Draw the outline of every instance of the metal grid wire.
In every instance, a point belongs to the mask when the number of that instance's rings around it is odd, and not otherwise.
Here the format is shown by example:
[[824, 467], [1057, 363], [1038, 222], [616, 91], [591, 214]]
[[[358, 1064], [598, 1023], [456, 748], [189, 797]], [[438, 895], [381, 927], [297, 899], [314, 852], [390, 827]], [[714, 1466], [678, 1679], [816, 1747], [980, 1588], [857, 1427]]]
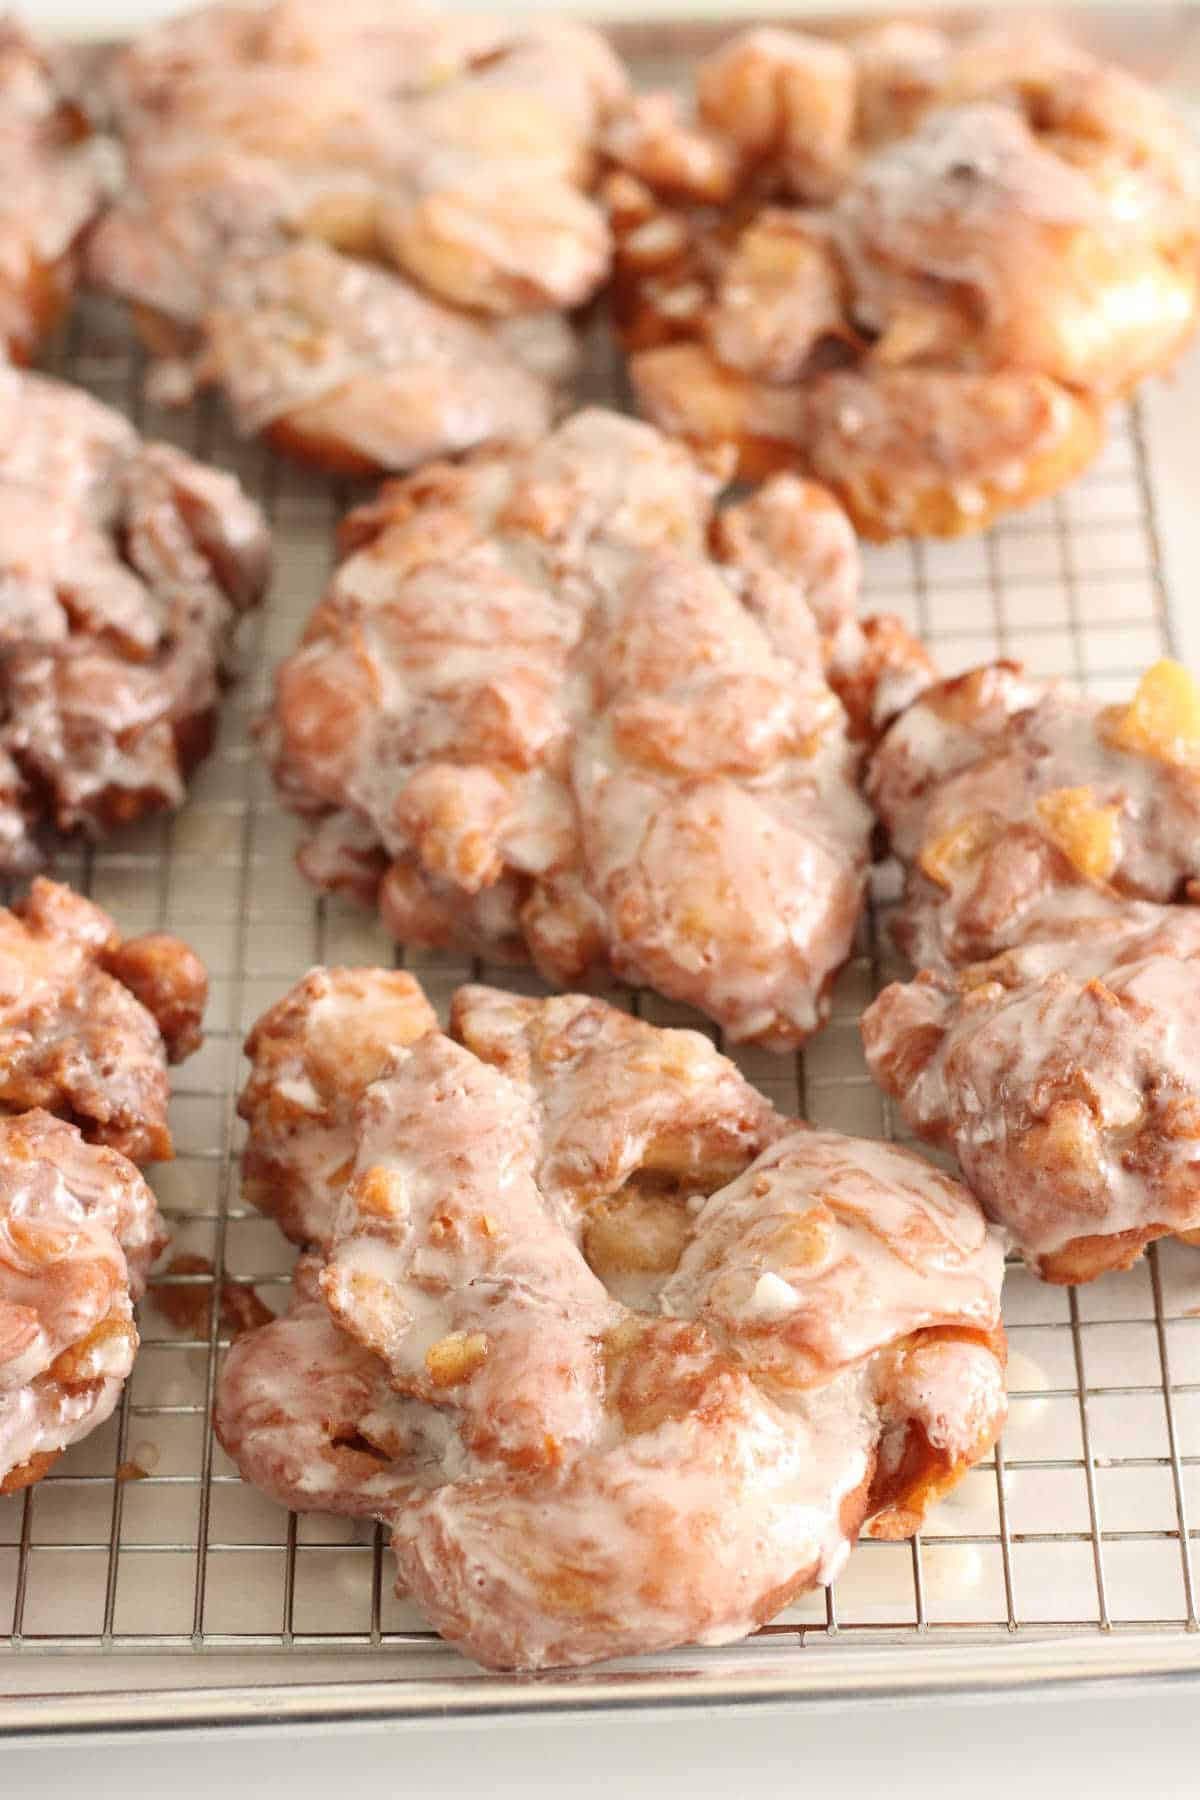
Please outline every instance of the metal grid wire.
[[[392, 961], [395, 951], [369, 917], [313, 894], [291, 866], [291, 824], [279, 814], [246, 736], [277, 657], [290, 646], [322, 583], [343, 491], [231, 440], [211, 408], [175, 417], [142, 407], [140, 361], [113, 312], [91, 305], [76, 320], [62, 363], [77, 380], [131, 412], [141, 426], [234, 468], [265, 503], [278, 533], [278, 569], [272, 603], [246, 630], [243, 680], [230, 697], [217, 749], [182, 812], [62, 861], [59, 871], [114, 911], [126, 931], [167, 928], [191, 939], [213, 972], [207, 1046], [178, 1073], [172, 1113], [179, 1157], [153, 1174], [177, 1253], [210, 1258], [214, 1273], [170, 1278], [200, 1290], [199, 1325], [171, 1321], [152, 1295], [140, 1308], [141, 1354], [115, 1418], [65, 1456], [42, 1485], [0, 1502], [0, 1649], [22, 1656], [49, 1649], [375, 1646], [394, 1655], [430, 1639], [417, 1614], [393, 1597], [381, 1531], [348, 1520], [291, 1516], [240, 1481], [208, 1430], [214, 1386], [225, 1344], [218, 1299], [222, 1282], [251, 1285], [278, 1306], [292, 1256], [275, 1226], [239, 1203], [239, 1041], [255, 1016], [314, 961]], [[1198, 1628], [1193, 1553], [1200, 1497], [1200, 1255], [1171, 1244], [1155, 1248], [1136, 1270], [1075, 1292], [1041, 1286], [1017, 1267], [1008, 1274], [1012, 1417], [1003, 1443], [911, 1544], [863, 1544], [832, 1592], [811, 1594], [767, 1630], [796, 1644], [865, 1639]], [[901, 613], [930, 643], [948, 673], [999, 653], [1019, 654], [1035, 675], [1068, 675], [1100, 693], [1115, 693], [1171, 642], [1143, 433], [1136, 410], [1117, 419], [1105, 456], [1075, 489], [977, 539], [867, 551], [866, 604]], [[832, 1129], [901, 1136], [888, 1104], [865, 1074], [856, 1025], [864, 1004], [896, 972], [883, 924], [896, 890], [895, 870], [882, 869], [828, 1028], [794, 1060], [750, 1052], [737, 1060], [777, 1103]], [[481, 968], [461, 959], [409, 957], [436, 1002]], [[659, 1022], [704, 1023], [652, 995], [613, 994]], [[593, 363], [596, 393], [613, 392], [611, 359], [599, 349]]]

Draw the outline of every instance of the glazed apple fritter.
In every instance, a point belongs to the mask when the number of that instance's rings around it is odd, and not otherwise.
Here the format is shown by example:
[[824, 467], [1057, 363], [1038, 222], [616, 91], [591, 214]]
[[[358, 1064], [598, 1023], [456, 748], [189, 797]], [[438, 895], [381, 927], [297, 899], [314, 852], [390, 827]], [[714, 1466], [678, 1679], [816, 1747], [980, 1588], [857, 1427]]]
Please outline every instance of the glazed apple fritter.
[[0, 1496], [39, 1482], [64, 1449], [107, 1420], [115, 1407], [139, 1342], [130, 1305], [143, 1291], [147, 1269], [165, 1241], [153, 1194], [132, 1164], [113, 1150], [86, 1144], [76, 1128], [37, 1109], [0, 1122]]
[[746, 31], [716, 51], [698, 70], [694, 122], [669, 95], [639, 95], [610, 124], [603, 139], [612, 167], [606, 191], [616, 242], [615, 315], [642, 410], [655, 422], [700, 444], [735, 444], [743, 476], [794, 467], [829, 485], [866, 537], [969, 531], [1070, 481], [1099, 449], [1108, 405], [1175, 360], [1193, 334], [1200, 306], [1200, 207], [1188, 138], [1161, 96], [1047, 29], [1005, 22], [953, 41], [937, 30], [894, 23], [839, 43], [775, 29]]
[[1129, 703], [1101, 706], [1057, 685], [1033, 685], [1011, 664], [992, 665], [930, 689], [884, 738], [871, 771], [869, 789], [909, 874], [895, 936], [921, 971], [913, 982], [888, 986], [863, 1017], [869, 1066], [919, 1136], [953, 1149], [973, 1191], [1037, 1272], [1050, 1281], [1079, 1282], [1131, 1264], [1156, 1237], [1200, 1229], [1197, 1135], [1200, 1128], [1200, 1046], [1191, 1035], [1200, 915], [1190, 903], [1200, 869], [1200, 691], [1180, 665], [1164, 661], [1146, 673]]
[[168, 1063], [182, 1061], [198, 1047], [207, 989], [206, 972], [198, 957], [179, 939], [159, 932], [123, 940], [111, 918], [92, 902], [61, 885], [38, 878], [24, 901], [0, 912], [0, 1111], [16, 1114], [39, 1107], [78, 1126], [87, 1140], [111, 1148], [139, 1164], [171, 1158], [173, 1151], [166, 1111], [169, 1097]]
[[143, 442], [125, 418], [79, 389], [42, 377], [0, 367], [0, 849], [0, 872], [11, 874], [44, 861], [46, 828], [100, 836], [149, 812], [181, 803], [186, 777], [210, 748], [238, 615], [261, 599], [269, 572], [269, 541], [263, 516], [232, 477], [195, 461], [169, 444]]
[[[490, 1666], [534, 1668], [744, 1635], [812, 1584], [833, 1577], [858, 1535], [904, 1536], [994, 1440], [1004, 1414], [1000, 1241], [962, 1188], [905, 1151], [810, 1130], [780, 1118], [701, 1034], [656, 1028], [578, 994], [538, 1002], [475, 986], [454, 997], [451, 1039], [430, 1028], [379, 1066], [376, 1007], [348, 1134], [351, 1152], [322, 1256], [302, 1263], [291, 1314], [234, 1344], [218, 1393], [218, 1432], [245, 1474], [290, 1505], [380, 1515], [389, 1522], [401, 1581], [442, 1633]], [[296, 1113], [291, 1178], [299, 1189], [314, 1176], [327, 1218], [326, 1122]], [[275, 1013], [319, 1021], [324, 973], [317, 970]], [[261, 1044], [251, 1136], [277, 1132], [264, 1110], [271, 1078]], [[285, 1106], [300, 1100], [292, 1073], [275, 1077]], [[385, 972], [353, 972], [364, 992]], [[327, 976], [349, 993], [349, 972]]]
[[848, 952], [860, 905], [872, 821], [857, 791], [862, 741], [929, 679], [928, 659], [893, 620], [863, 628], [854, 616], [858, 555], [846, 518], [822, 490], [785, 476], [739, 505], [714, 513], [720, 475], [646, 425], [595, 409], [578, 414], [528, 453], [479, 455], [462, 466], [433, 465], [348, 518], [345, 555], [296, 652], [281, 665], [263, 739], [282, 800], [306, 821], [300, 865], [317, 884], [373, 902], [399, 942], [533, 961], [558, 986], [574, 984], [596, 965], [703, 1008], [735, 1038], [788, 1049], [823, 1021], [832, 977]]
[[187, 398], [198, 382], [215, 382], [227, 396], [240, 430], [265, 432], [275, 446], [336, 470], [402, 469], [491, 440], [534, 439], [550, 426], [577, 355], [566, 313], [586, 302], [608, 275], [611, 234], [592, 193], [597, 133], [626, 92], [625, 74], [600, 35], [574, 22], [450, 16], [368, 0], [330, 10], [321, 0], [275, 0], [267, 6], [213, 5], [147, 32], [117, 60], [111, 87], [132, 181], [89, 242], [91, 278], [133, 302], [135, 320], [161, 364], [154, 376], [160, 397]]

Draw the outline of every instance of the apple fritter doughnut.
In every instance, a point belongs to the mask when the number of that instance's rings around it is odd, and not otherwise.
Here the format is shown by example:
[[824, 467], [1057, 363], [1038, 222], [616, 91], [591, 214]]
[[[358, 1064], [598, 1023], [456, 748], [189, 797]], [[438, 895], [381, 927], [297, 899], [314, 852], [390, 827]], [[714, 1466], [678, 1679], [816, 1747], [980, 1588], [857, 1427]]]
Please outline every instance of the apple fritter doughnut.
[[0, 1122], [0, 1495], [38, 1482], [63, 1450], [109, 1418], [131, 1367], [138, 1340], [130, 1303], [143, 1291], [146, 1271], [165, 1240], [151, 1191], [131, 1163], [111, 1149], [86, 1145], [75, 1127], [36, 1109]]
[[[160, 395], [186, 398], [198, 379], [222, 385], [240, 423], [327, 467], [399, 469], [485, 441], [535, 436], [551, 422], [558, 382], [574, 372], [573, 337], [563, 315], [587, 301], [608, 275], [611, 239], [604, 213], [591, 196], [597, 136], [626, 91], [625, 73], [599, 34], [570, 21], [455, 18], [361, 0], [334, 24], [322, 0], [279, 0], [259, 8], [215, 5], [152, 30], [118, 59], [111, 84], [132, 180], [89, 244], [91, 278], [131, 301], [144, 336], [163, 361], [155, 377]], [[550, 363], [503, 323], [537, 318]]]
[[[328, 1399], [314, 1408], [280, 1357], [279, 1323], [239, 1341], [217, 1403], [222, 1438], [246, 1473], [289, 1502], [386, 1514], [402, 1583], [444, 1634], [489, 1666], [535, 1668], [744, 1635], [813, 1583], [833, 1578], [862, 1529], [887, 1537], [916, 1530], [928, 1504], [991, 1445], [1004, 1415], [1001, 1243], [962, 1188], [907, 1153], [784, 1122], [696, 1032], [657, 1030], [580, 995], [539, 1002], [471, 987], [455, 996], [451, 1022], [462, 1043], [427, 1031], [365, 1089], [353, 1113], [354, 1162], [318, 1282], [331, 1316], [367, 1361], [334, 1336]], [[298, 1306], [311, 1334], [325, 1331], [305, 1288]]]
[[887, 987], [862, 1019], [868, 1064], [919, 1136], [953, 1149], [973, 1190], [1036, 1271], [1050, 1282], [1075, 1283], [1130, 1265], [1157, 1236], [1194, 1236], [1200, 1223], [1200, 1188], [1194, 1178], [1200, 1057], [1190, 1029], [1200, 918], [1191, 905], [1200, 875], [1200, 690], [1182, 666], [1165, 660], [1146, 672], [1129, 703], [1100, 706], [1057, 684], [1030, 684], [1015, 664], [995, 664], [930, 688], [882, 739], [867, 786], [908, 874], [894, 936], [921, 971], [913, 982]]
[[40, 832], [47, 827], [99, 836], [150, 811], [180, 804], [187, 774], [209, 749], [238, 615], [261, 598], [269, 568], [269, 541], [262, 516], [234, 479], [165, 444], [143, 442], [124, 418], [82, 391], [46, 378], [0, 367], [0, 571], [5, 595], [0, 621], [0, 872], [11, 873], [43, 861]]
[[169, 1159], [174, 1152], [167, 1120], [168, 1063], [183, 1060], [198, 1047], [208, 983], [202, 963], [180, 939], [158, 933], [122, 940], [112, 919], [92, 902], [60, 885], [38, 878], [24, 902], [0, 911], [0, 1112], [17, 1113], [40, 1107], [78, 1126], [87, 1140], [118, 1151], [138, 1164]]
[[[319, 0], [287, 0], [251, 12], [221, 4], [158, 26], [118, 59], [111, 86], [137, 184], [160, 192], [164, 173], [183, 159], [214, 150], [237, 153], [277, 186], [280, 226], [354, 250], [384, 256], [438, 299], [475, 311], [502, 315], [550, 306], [563, 309], [584, 302], [607, 273], [608, 241], [603, 215], [588, 197], [596, 135], [626, 91], [625, 73], [598, 33], [568, 21], [529, 21], [516, 28], [499, 19], [445, 18], [418, 9], [358, 4], [331, 31]], [[175, 207], [191, 204], [185, 185]]]
[[920, 1137], [952, 1149], [972, 1190], [1040, 1276], [1050, 1282], [1079, 1283], [1131, 1265], [1155, 1238], [1200, 1230], [1200, 965], [1200, 912], [1128, 901], [1119, 913], [1079, 921], [949, 975], [925, 970], [912, 983], [887, 987], [863, 1017], [863, 1033], [869, 1066]]
[[0, 345], [12, 362], [27, 363], [68, 306], [76, 281], [79, 243], [84, 230], [103, 205], [107, 186], [103, 153], [86, 117], [69, 93], [52, 53], [35, 42], [14, 17], [0, 18]]
[[930, 688], [891, 728], [874, 755], [867, 790], [907, 872], [906, 899], [895, 929], [897, 941], [918, 967], [959, 967], [1056, 931], [1064, 922], [1122, 913], [1130, 898], [1166, 903], [1183, 899], [1200, 875], [1200, 690], [1181, 665], [1163, 660], [1145, 674], [1128, 704], [1105, 706], [1085, 699], [1059, 683], [1031, 684], [1014, 663], [995, 663]]
[[611, 122], [604, 140], [612, 168], [604, 189], [616, 240], [614, 308], [640, 406], [650, 419], [698, 444], [734, 444], [743, 477], [795, 467], [830, 485], [864, 536], [955, 535], [1047, 494], [1075, 476], [1101, 445], [1107, 406], [1179, 357], [1200, 317], [1200, 208], [1192, 150], [1165, 103], [1143, 85], [1047, 32], [1006, 24], [955, 42], [930, 29], [893, 24], [840, 46], [781, 30], [747, 31], [700, 68], [695, 126], [664, 96], [642, 97]]
[[699, 66], [696, 83], [698, 111], [703, 124], [730, 142], [748, 166], [777, 164], [785, 191], [814, 201], [836, 191], [848, 167], [855, 128], [856, 72], [853, 54], [843, 46], [806, 34], [767, 27], [747, 30], [720, 47]]
[[787, 1049], [822, 1022], [832, 975], [847, 953], [859, 905], [871, 821], [855, 789], [860, 751], [829, 680], [852, 694], [854, 732], [866, 737], [929, 676], [928, 663], [897, 626], [879, 638], [856, 621], [857, 551], [845, 518], [826, 494], [789, 476], [716, 519], [712, 507], [720, 475], [650, 428], [597, 409], [579, 413], [528, 453], [480, 455], [458, 468], [438, 464], [384, 490], [346, 522], [344, 559], [296, 652], [281, 665], [263, 739], [281, 798], [307, 822], [300, 864], [317, 883], [374, 900], [399, 941], [533, 961], [548, 978], [568, 986], [599, 965], [705, 1009], [735, 1037]]

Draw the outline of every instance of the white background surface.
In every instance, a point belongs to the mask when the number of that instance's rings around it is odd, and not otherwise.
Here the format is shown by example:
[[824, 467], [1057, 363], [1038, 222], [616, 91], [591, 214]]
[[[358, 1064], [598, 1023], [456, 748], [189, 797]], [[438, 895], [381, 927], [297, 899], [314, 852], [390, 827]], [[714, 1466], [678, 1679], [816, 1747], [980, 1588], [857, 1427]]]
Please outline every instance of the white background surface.
[[[134, 25], [187, 9], [192, 0], [93, 0], [10, 0], [16, 9], [44, 30], [69, 29], [94, 35], [115, 36]], [[755, 0], [753, 6], [738, 7], [735, 0], [590, 0], [518, 0], [506, 10], [513, 14], [532, 11], [583, 12], [592, 17], [643, 19], [673, 14], [684, 16], [753, 14], [760, 17], [771, 12], [794, 15], [804, 10], [803, 0]], [[812, 0], [813, 11], [862, 11], [867, 0]], [[950, 8], [954, 0], [926, 0], [910, 9], [925, 14]], [[487, 0], [441, 0], [442, 10], [474, 10]], [[988, 0], [976, 0], [977, 6], [990, 4]], [[1003, 0], [989, 0], [993, 5], [1001, 5]]]
[[407, 1729], [286, 1739], [266, 1738], [0, 1751], [0, 1794], [21, 1800], [71, 1795], [79, 1800], [198, 1800], [219, 1794], [233, 1800], [340, 1800], [374, 1795], [439, 1800], [524, 1800], [556, 1795], [566, 1800], [760, 1800], [821, 1794], [837, 1800], [919, 1800], [952, 1795], [968, 1800], [1133, 1800], [1169, 1800], [1196, 1795], [1200, 1781], [1200, 1692], [1192, 1687], [1148, 1695], [986, 1705], [877, 1707], [870, 1710], [628, 1720], [570, 1724]]

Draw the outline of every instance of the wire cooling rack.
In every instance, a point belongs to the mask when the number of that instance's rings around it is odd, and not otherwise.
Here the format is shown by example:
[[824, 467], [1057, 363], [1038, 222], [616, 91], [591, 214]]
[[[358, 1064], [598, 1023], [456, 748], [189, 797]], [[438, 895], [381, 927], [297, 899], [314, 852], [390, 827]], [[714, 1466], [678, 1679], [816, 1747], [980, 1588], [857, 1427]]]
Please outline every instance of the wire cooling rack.
[[[272, 1306], [283, 1303], [293, 1254], [273, 1224], [239, 1202], [237, 1095], [241, 1039], [252, 1020], [313, 962], [393, 962], [396, 951], [368, 915], [315, 895], [292, 868], [292, 823], [278, 811], [246, 730], [326, 577], [333, 526], [349, 494], [229, 437], [215, 408], [160, 414], [142, 404], [142, 366], [118, 313], [92, 302], [79, 309], [62, 351], [62, 371], [131, 413], [141, 427], [235, 469], [266, 506], [278, 536], [273, 599], [244, 632], [244, 677], [228, 700], [218, 745], [181, 812], [60, 860], [59, 871], [113, 911], [125, 932], [169, 928], [190, 940], [212, 971], [206, 1047], [178, 1072], [172, 1111], [178, 1158], [152, 1174], [178, 1255], [212, 1264], [165, 1277], [140, 1308], [141, 1353], [115, 1418], [65, 1456], [41, 1485], [0, 1501], [0, 1733], [223, 1721], [334, 1718], [946, 1690], [1151, 1670], [1200, 1673], [1200, 1252], [1159, 1244], [1135, 1270], [1075, 1291], [1044, 1287], [1016, 1267], [1006, 1277], [1012, 1415], [1002, 1443], [910, 1544], [862, 1544], [832, 1591], [812, 1593], [744, 1647], [660, 1656], [592, 1675], [511, 1680], [481, 1676], [431, 1635], [416, 1612], [394, 1597], [382, 1532], [349, 1520], [288, 1514], [239, 1480], [208, 1428], [214, 1387], [227, 1339], [219, 1301], [224, 1284], [251, 1286]], [[896, 611], [927, 640], [948, 674], [998, 654], [1018, 655], [1036, 676], [1064, 675], [1103, 695], [1125, 692], [1140, 668], [1175, 645], [1156, 515], [1156, 446], [1137, 407], [1117, 417], [1104, 456], [1075, 488], [975, 539], [867, 550], [866, 607]], [[747, 1052], [736, 1060], [779, 1106], [841, 1131], [902, 1138], [904, 1128], [864, 1070], [857, 1018], [881, 984], [899, 972], [885, 937], [896, 871], [882, 868], [827, 1029], [794, 1059]], [[408, 956], [436, 1003], [471, 977], [542, 991], [536, 979], [444, 956]], [[706, 1023], [653, 994], [610, 994], [659, 1023]], [[597, 342], [592, 362], [593, 398], [615, 393], [612, 356]]]

